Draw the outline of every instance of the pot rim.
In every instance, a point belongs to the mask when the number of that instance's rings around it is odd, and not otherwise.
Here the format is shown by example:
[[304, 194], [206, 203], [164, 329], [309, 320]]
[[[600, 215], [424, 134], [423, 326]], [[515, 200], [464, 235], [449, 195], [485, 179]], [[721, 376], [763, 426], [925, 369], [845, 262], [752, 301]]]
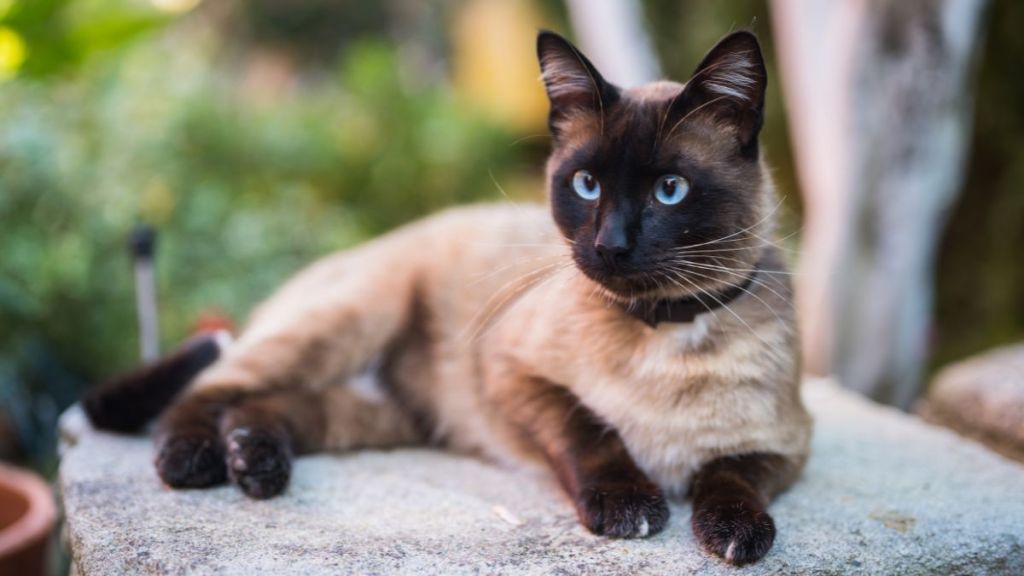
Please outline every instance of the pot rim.
[[27, 512], [9, 526], [0, 531], [0, 557], [4, 557], [16, 552], [31, 544], [47, 537], [56, 520], [56, 506], [49, 485], [34, 473], [5, 464], [0, 462], [0, 484], [12, 491], [20, 494], [28, 500]]

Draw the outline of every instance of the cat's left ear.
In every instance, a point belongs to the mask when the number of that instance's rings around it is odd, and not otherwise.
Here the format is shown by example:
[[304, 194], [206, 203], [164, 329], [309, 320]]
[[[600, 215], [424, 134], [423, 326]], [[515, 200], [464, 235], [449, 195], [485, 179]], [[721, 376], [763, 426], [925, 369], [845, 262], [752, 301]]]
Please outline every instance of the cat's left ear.
[[767, 75], [761, 50], [755, 34], [747, 31], [739, 31], [727, 35], [712, 48], [699, 65], [687, 84], [684, 93], [688, 113], [695, 111], [712, 114], [718, 119], [736, 127], [742, 150], [756, 156], [758, 135], [762, 125]]
[[545, 87], [550, 103], [549, 128], [557, 139], [560, 122], [577, 112], [593, 112], [599, 114], [619, 99], [618, 89], [604, 80], [596, 68], [578, 49], [562, 36], [550, 31], [540, 31], [537, 40], [537, 54]]

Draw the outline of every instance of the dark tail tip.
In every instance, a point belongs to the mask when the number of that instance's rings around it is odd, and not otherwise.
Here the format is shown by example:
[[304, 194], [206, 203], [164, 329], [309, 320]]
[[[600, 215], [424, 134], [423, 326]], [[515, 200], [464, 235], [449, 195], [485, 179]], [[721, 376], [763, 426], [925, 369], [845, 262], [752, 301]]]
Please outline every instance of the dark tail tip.
[[83, 399], [83, 408], [95, 428], [121, 432], [136, 432], [157, 416], [201, 371], [216, 361], [222, 352], [219, 335], [215, 333], [201, 335], [189, 340], [170, 355], [130, 372], [113, 378], [89, 390]]

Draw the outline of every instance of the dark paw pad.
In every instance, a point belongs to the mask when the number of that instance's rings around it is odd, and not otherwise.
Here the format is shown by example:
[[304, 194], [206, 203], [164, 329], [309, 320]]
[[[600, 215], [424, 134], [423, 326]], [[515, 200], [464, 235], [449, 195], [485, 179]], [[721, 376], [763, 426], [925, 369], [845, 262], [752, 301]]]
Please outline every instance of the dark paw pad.
[[760, 560], [770, 549], [774, 541], [776, 530], [771, 516], [766, 512], [742, 500], [722, 500], [717, 502], [709, 502], [702, 505], [695, 511], [692, 520], [694, 533], [705, 549], [721, 557], [729, 563], [739, 566]]
[[162, 442], [156, 460], [156, 468], [161, 479], [168, 485], [175, 488], [201, 488], [223, 483], [226, 479], [226, 469], [221, 448], [216, 437], [197, 436], [170, 436]]
[[227, 437], [228, 454], [227, 461], [230, 477], [248, 496], [258, 499], [266, 499], [280, 494], [287, 486], [290, 476], [292, 455], [287, 443], [278, 435], [256, 429], [239, 428], [230, 432]]
[[577, 503], [578, 511], [582, 522], [592, 533], [617, 538], [640, 538], [654, 535], [663, 529], [669, 517], [669, 510], [661, 490], [651, 483], [628, 483], [598, 484], [592, 487], [584, 489]]

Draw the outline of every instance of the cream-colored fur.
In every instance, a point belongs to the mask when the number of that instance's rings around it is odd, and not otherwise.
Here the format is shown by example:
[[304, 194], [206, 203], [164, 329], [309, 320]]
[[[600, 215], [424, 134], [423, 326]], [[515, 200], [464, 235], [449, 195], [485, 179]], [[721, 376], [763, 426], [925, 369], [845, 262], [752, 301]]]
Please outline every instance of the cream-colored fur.
[[[296, 276], [257, 310], [236, 345], [193, 385], [192, 392], [222, 388], [262, 389], [296, 387], [328, 390], [327, 448], [344, 449], [362, 445], [388, 445], [418, 440], [408, 421], [426, 422], [429, 439], [460, 451], [481, 454], [503, 462], [535, 462], [539, 456], [503, 418], [500, 398], [522, 378], [540, 378], [565, 387], [619, 433], [639, 466], [668, 491], [680, 494], [699, 465], [723, 455], [757, 452], [776, 453], [802, 463], [808, 449], [810, 421], [799, 399], [797, 348], [789, 283], [780, 258], [768, 249], [748, 294], [687, 324], [662, 324], [654, 329], [630, 316], [573, 266], [567, 246], [542, 206], [495, 205], [453, 209], [405, 227], [355, 249], [327, 257]], [[382, 379], [383, 395], [366, 394], [366, 378]]]

